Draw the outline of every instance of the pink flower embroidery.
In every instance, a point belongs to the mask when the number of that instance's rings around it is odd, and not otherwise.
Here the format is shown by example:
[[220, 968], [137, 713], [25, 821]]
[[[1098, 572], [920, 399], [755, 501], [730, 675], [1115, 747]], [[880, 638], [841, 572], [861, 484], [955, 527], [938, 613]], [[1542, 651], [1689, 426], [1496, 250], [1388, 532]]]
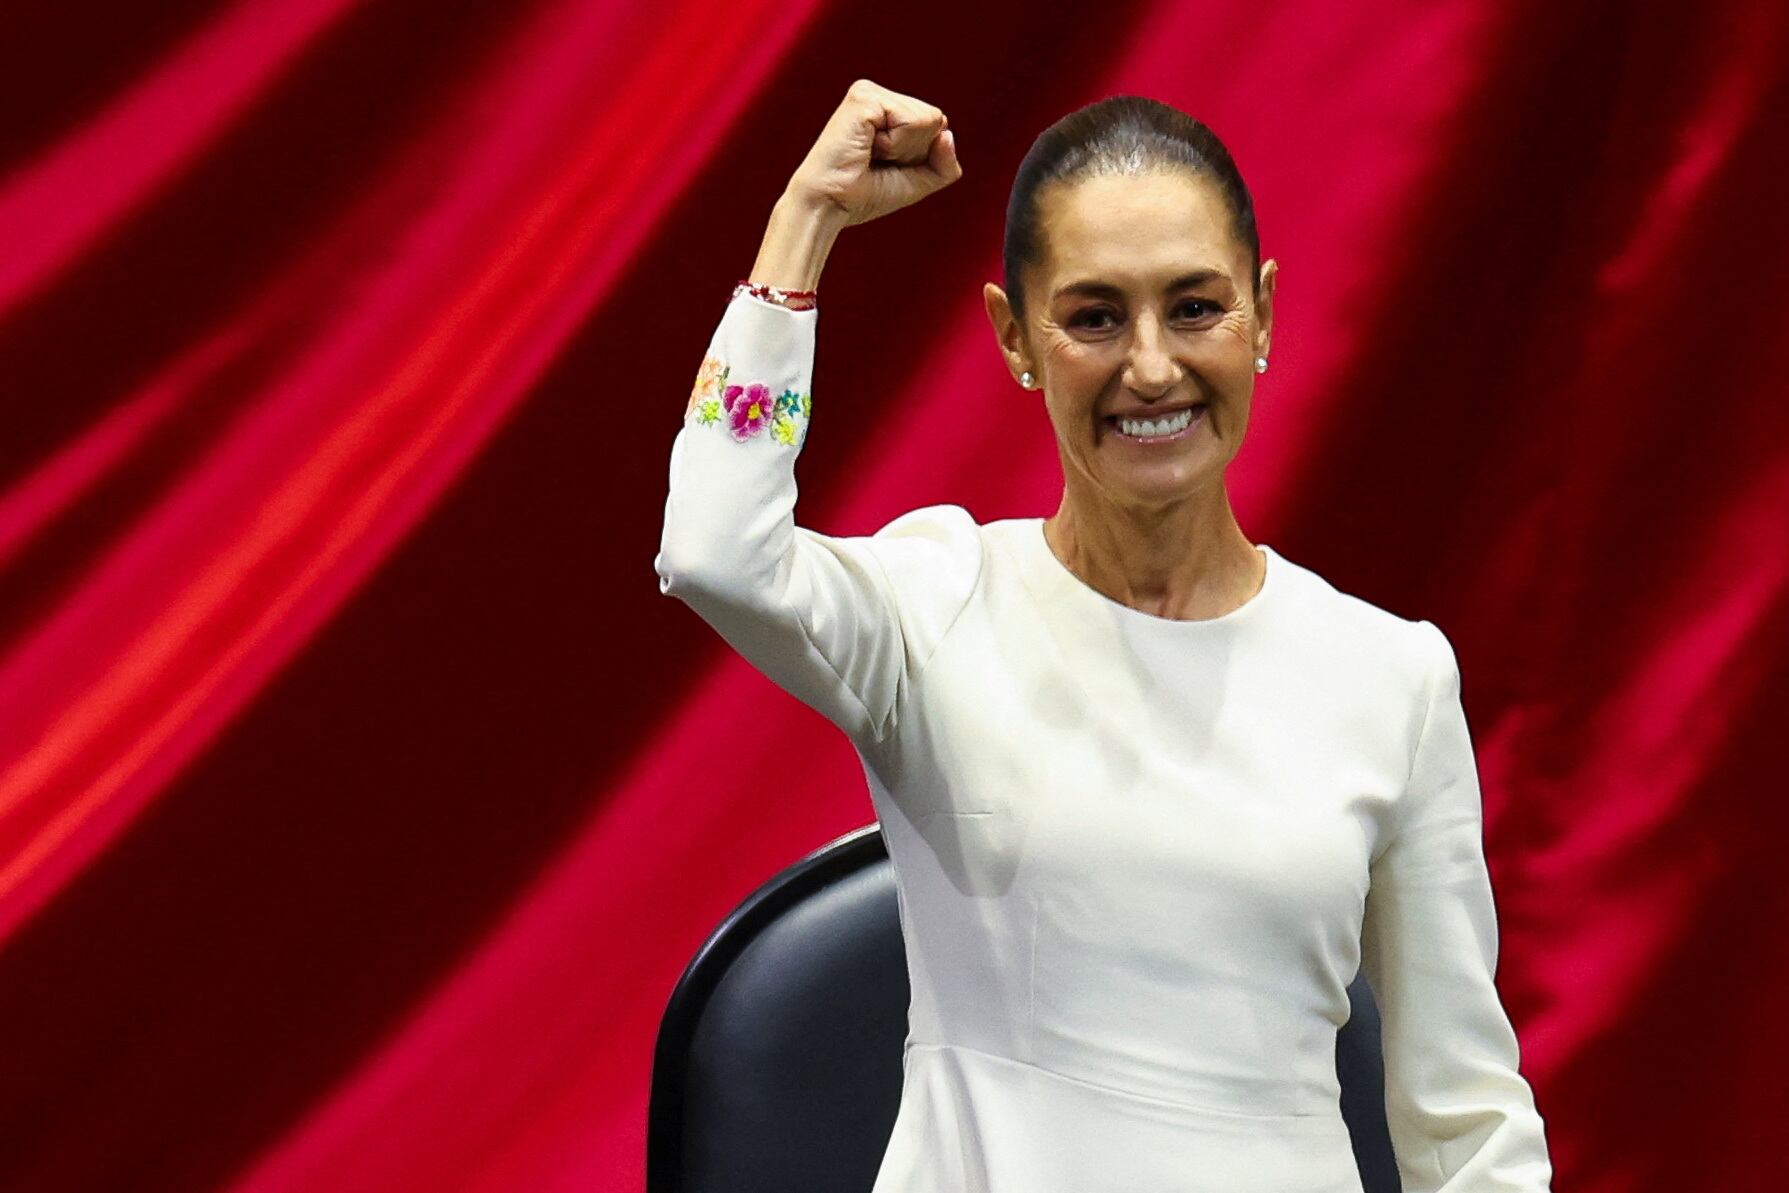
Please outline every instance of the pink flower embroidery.
[[774, 412], [772, 397], [767, 386], [760, 383], [753, 383], [747, 386], [732, 385], [725, 388], [722, 400], [728, 415], [730, 432], [736, 440], [744, 442], [769, 424]]

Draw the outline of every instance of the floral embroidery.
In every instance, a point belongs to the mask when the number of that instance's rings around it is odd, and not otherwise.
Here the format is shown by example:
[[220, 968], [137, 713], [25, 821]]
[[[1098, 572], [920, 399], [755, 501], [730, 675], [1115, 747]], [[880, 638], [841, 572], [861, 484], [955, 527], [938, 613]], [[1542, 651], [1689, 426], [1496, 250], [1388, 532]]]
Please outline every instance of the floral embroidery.
[[[710, 400], [718, 399], [730, 368], [721, 360], [712, 356], [706, 356], [702, 363], [686, 409], [687, 414], [705, 406]], [[700, 420], [704, 422], [714, 422], [714, 415]]]
[[809, 396], [785, 389], [778, 397], [775, 404], [772, 428], [776, 439], [786, 445], [795, 445], [799, 438], [798, 418], [805, 418], [810, 407]]
[[787, 388], [773, 398], [769, 387], [762, 383], [726, 384], [732, 366], [713, 356], [707, 356], [703, 361], [686, 407], [686, 418], [693, 416], [698, 425], [716, 425], [725, 420], [728, 431], [736, 441], [745, 442], [768, 427], [773, 438], [784, 446], [798, 446], [802, 439], [805, 423], [811, 413], [811, 395]]
[[756, 434], [769, 423], [773, 409], [768, 388], [759, 382], [747, 386], [731, 385], [724, 391], [722, 401], [728, 413], [729, 429], [735, 439], [742, 442]]

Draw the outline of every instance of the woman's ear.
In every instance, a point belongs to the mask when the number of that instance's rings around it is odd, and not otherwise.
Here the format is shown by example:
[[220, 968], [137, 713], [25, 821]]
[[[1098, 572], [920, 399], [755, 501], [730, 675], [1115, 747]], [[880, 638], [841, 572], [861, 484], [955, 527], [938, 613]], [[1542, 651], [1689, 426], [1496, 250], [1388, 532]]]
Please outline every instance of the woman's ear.
[[1014, 314], [1007, 296], [1001, 287], [989, 281], [983, 288], [984, 306], [996, 336], [998, 346], [1015, 380], [1030, 367], [1021, 324]]
[[1256, 311], [1259, 330], [1255, 354], [1265, 357], [1270, 355], [1273, 318], [1273, 303], [1277, 272], [1277, 260], [1270, 259], [1262, 263]]

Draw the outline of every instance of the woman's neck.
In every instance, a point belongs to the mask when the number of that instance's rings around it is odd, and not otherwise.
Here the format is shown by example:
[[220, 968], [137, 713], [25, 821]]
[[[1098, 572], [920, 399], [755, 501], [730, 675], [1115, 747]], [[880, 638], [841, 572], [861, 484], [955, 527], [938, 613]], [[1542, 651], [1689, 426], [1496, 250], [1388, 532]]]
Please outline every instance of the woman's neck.
[[1155, 616], [1183, 620], [1206, 620], [1228, 614], [1258, 593], [1264, 580], [1265, 560], [1242, 532], [1229, 505], [1227, 493], [1220, 485], [1209, 500], [1190, 499], [1177, 505], [1143, 511], [1077, 500], [1066, 491], [1056, 514], [1044, 521], [1044, 535], [1056, 557], [1086, 584], [1114, 601]]

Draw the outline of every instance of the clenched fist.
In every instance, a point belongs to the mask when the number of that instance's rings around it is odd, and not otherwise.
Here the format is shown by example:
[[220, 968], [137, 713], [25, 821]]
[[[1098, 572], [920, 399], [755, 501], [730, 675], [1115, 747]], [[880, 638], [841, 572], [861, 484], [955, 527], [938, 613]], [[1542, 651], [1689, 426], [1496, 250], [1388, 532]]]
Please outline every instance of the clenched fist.
[[845, 227], [866, 222], [910, 204], [954, 182], [962, 176], [947, 118], [938, 107], [863, 79], [854, 82], [791, 179], [786, 193], [804, 200], [819, 200], [838, 208]]

